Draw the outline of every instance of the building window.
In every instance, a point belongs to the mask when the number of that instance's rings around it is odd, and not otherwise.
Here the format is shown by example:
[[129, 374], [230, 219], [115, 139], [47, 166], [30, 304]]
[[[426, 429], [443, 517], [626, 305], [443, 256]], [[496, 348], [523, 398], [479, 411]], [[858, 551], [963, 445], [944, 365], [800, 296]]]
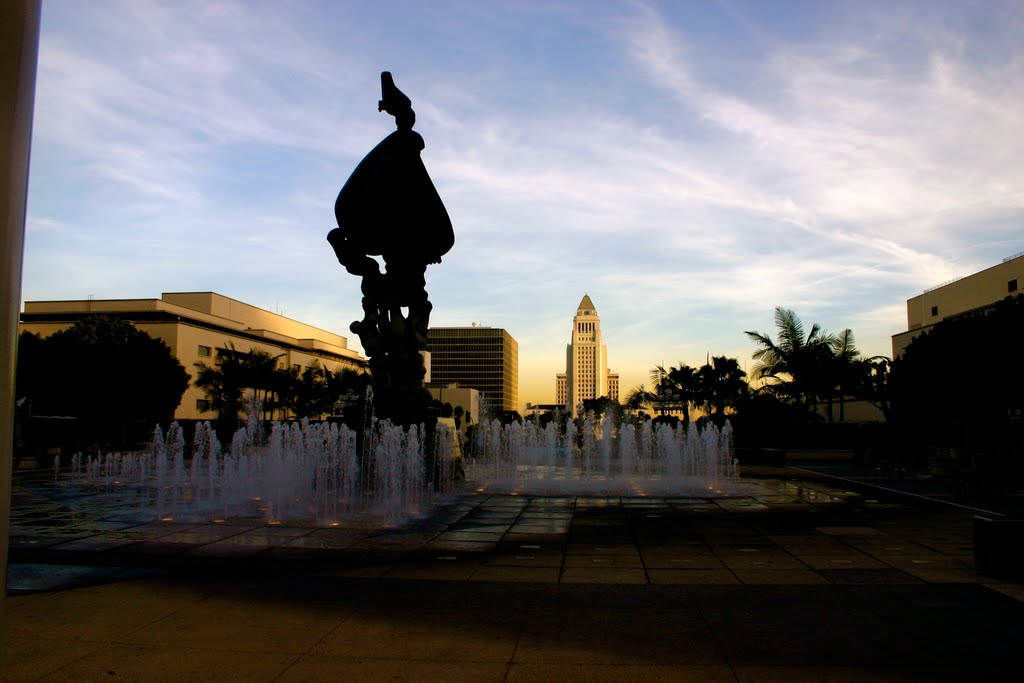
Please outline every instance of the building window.
[[1018, 288], [1017, 279], [1013, 279], [1008, 281], [1008, 292], [1015, 292]]
[[931, 309], [931, 316], [936, 317], [934, 316], [938, 316], [938, 312], [939, 310], [938, 306], [932, 306]]
[[298, 372], [302, 371], [301, 370], [301, 366], [298, 364], [294, 364], [291, 366], [293, 371]]
[[207, 346], [199, 345], [198, 348], [198, 357], [209, 357], [211, 354], [211, 347]]
[[196, 399], [196, 409], [200, 412], [211, 412], [211, 401], [207, 399]]

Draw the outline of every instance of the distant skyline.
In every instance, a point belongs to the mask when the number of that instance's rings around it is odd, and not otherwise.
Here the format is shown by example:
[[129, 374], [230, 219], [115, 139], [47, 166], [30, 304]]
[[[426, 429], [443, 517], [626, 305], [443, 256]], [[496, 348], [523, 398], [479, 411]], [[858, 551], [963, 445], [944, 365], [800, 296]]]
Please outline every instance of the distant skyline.
[[348, 323], [361, 317], [359, 280], [343, 271], [324, 237], [334, 225], [333, 199], [360, 159], [395, 127], [377, 108], [380, 71], [389, 70], [414, 104], [425, 164], [455, 224], [456, 246], [427, 273], [433, 325], [505, 327], [519, 343], [520, 402], [552, 403], [577, 303], [588, 293], [600, 314], [610, 370], [620, 373], [622, 395], [647, 379], [653, 365], [703, 364], [708, 354], [734, 356], [749, 371], [753, 349], [743, 330], [773, 333], [773, 308], [781, 305], [832, 332], [851, 327], [864, 355], [891, 354], [890, 336], [906, 329], [905, 301], [931, 286], [990, 267], [1024, 248], [1024, 3], [1015, 1], [647, 2], [641, 0], [399, 3], [46, 0], [42, 12], [22, 299], [158, 298], [163, 291], [213, 291], [344, 335], [362, 353]]

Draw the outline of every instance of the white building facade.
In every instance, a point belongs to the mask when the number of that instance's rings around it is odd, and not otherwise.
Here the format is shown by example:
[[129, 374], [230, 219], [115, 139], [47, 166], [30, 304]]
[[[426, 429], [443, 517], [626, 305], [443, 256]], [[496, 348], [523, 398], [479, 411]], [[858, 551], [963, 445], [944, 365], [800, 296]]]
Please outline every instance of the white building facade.
[[584, 295], [573, 319], [573, 331], [566, 352], [566, 372], [556, 375], [556, 396], [559, 403], [563, 403], [570, 414], [576, 416], [578, 407], [586, 400], [606, 397], [618, 402], [618, 374], [609, 374], [607, 360], [607, 349], [602, 340], [600, 318], [589, 295]]

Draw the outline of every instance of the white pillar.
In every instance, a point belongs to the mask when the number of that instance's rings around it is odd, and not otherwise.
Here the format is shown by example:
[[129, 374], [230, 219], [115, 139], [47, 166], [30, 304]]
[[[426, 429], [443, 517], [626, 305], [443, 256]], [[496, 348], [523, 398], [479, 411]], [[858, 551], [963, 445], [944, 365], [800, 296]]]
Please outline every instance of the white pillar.
[[[15, 360], [21, 297], [21, 282], [31, 129], [34, 99], [40, 11], [40, 0], [2, 0], [0, 4], [0, 360], [0, 577], [6, 582], [9, 531], [13, 436]], [[0, 597], [0, 626], [3, 630], [0, 652], [6, 651], [6, 623], [2, 597]]]

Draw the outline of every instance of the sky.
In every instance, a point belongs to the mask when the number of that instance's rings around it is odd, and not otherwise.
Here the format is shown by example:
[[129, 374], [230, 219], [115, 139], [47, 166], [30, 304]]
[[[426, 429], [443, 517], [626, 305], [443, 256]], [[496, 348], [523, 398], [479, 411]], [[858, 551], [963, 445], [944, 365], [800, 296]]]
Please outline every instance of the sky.
[[505, 327], [519, 343], [520, 402], [552, 403], [577, 304], [588, 293], [600, 316], [611, 370], [620, 373], [623, 393], [647, 380], [652, 366], [703, 365], [708, 355], [730, 355], [752, 371], [750, 329], [774, 335], [774, 308], [783, 307], [831, 332], [851, 328], [864, 355], [891, 355], [891, 336], [906, 329], [906, 300], [940, 283], [989, 267], [1024, 250], [1024, 2], [980, 1], [546, 0], [449, 2], [44, 0], [42, 12], [22, 300], [157, 298], [165, 291], [213, 291], [347, 336], [351, 348], [363, 351], [347, 326], [361, 316], [359, 280], [340, 267], [327, 241], [336, 195], [360, 159], [395, 128], [393, 118], [377, 111], [381, 71], [389, 70], [416, 110], [424, 163], [453, 221], [456, 246], [426, 273], [434, 326]]

